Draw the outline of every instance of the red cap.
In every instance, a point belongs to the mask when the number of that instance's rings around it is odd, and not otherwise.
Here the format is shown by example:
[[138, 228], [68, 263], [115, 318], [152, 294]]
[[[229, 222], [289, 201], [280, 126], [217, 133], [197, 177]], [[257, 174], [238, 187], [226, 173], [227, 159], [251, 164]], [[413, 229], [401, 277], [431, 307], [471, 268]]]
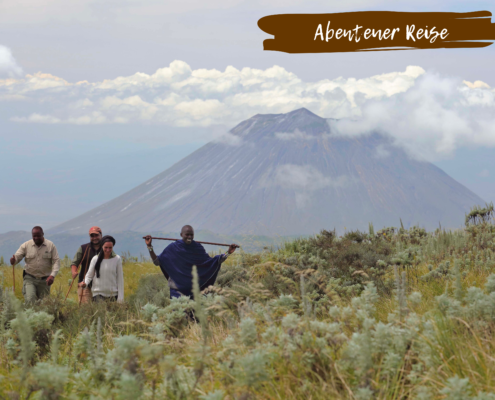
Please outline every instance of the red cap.
[[90, 236], [92, 233], [97, 233], [102, 234], [102, 232], [100, 228], [96, 226], [94, 226], [90, 228], [89, 232]]

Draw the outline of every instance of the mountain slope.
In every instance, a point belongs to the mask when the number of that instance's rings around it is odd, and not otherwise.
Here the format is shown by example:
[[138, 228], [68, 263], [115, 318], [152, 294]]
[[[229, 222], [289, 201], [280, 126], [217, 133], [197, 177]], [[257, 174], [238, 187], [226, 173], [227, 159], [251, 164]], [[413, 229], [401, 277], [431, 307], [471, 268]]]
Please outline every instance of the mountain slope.
[[481, 199], [432, 164], [411, 159], [400, 149], [390, 146], [385, 138], [375, 135], [352, 138], [334, 137], [326, 121], [304, 108], [285, 114], [256, 115], [233, 128], [226, 142], [210, 142], [160, 174], [113, 200], [51, 230], [55, 233], [84, 233], [92, 225], [101, 226], [105, 232], [131, 231], [177, 231], [185, 224], [223, 234], [249, 234], [278, 235], [311, 234], [323, 229], [366, 228], [370, 221], [378, 228], [398, 224], [400, 217], [405, 225], [419, 224], [428, 228], [436, 228], [439, 222], [446, 227], [458, 227], [462, 225], [465, 212], [473, 205], [484, 203]]

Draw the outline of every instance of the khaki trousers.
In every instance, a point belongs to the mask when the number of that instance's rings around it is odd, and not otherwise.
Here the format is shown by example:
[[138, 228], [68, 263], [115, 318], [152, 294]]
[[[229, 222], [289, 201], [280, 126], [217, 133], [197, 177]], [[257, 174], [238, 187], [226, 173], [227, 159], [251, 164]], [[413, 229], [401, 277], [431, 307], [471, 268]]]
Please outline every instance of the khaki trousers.
[[84, 288], [78, 287], [78, 299], [81, 304], [91, 303], [93, 300], [91, 288], [87, 288], [89, 287]]
[[23, 278], [23, 284], [22, 293], [24, 297], [26, 305], [30, 305], [34, 304], [38, 300], [40, 300], [46, 296], [50, 294], [50, 286], [47, 285], [45, 279], [37, 279], [26, 274]]

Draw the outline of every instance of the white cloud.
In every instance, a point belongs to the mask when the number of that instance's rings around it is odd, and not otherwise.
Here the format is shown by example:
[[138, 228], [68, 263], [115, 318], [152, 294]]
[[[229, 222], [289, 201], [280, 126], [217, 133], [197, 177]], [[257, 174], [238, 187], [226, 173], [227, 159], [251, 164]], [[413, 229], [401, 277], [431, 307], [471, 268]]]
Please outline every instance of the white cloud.
[[213, 142], [227, 144], [225, 145], [234, 146], [238, 146], [245, 143], [240, 136], [232, 134], [229, 132], [223, 132], [223, 133], [219, 135], [213, 139]]
[[325, 175], [316, 168], [310, 165], [281, 164], [275, 169], [269, 177], [264, 177], [261, 181], [261, 186], [278, 186], [284, 189], [294, 190], [295, 194], [296, 204], [297, 208], [304, 208], [310, 201], [314, 192], [325, 188], [334, 187], [341, 187], [349, 184], [353, 180], [348, 177], [342, 175], [334, 178]]
[[266, 176], [261, 179], [260, 184], [261, 187], [269, 187], [278, 186], [284, 189], [293, 190], [295, 195], [297, 208], [303, 208], [307, 206], [311, 199], [315, 191], [331, 187], [340, 187], [345, 186], [351, 183], [353, 179], [343, 175], [334, 178], [329, 176], [326, 176], [316, 168], [310, 165], [283, 164], [278, 166]]
[[36, 113], [34, 113], [27, 117], [12, 117], [11, 120], [15, 122], [22, 122], [41, 123], [52, 124], [56, 123], [60, 123], [60, 119], [53, 117], [49, 115], [44, 115]]
[[309, 191], [313, 191], [332, 186], [336, 187], [340, 187], [348, 183], [348, 178], [344, 176], [340, 176], [334, 179], [323, 174], [313, 166], [307, 165], [284, 164], [278, 166], [275, 171], [273, 183], [282, 187], [290, 189]]
[[490, 175], [490, 174], [488, 170], [489, 169], [483, 169], [478, 175], [481, 177], [489, 177]]
[[390, 151], [387, 147], [386, 145], [380, 144], [375, 149], [374, 157], [378, 159], [380, 159], [387, 158], [389, 155], [390, 157]]
[[415, 79], [425, 72], [419, 67], [407, 67], [406, 71], [373, 76], [365, 79], [340, 78], [309, 83], [302, 82], [296, 75], [278, 66], [262, 70], [250, 68], [237, 69], [230, 66], [223, 71], [201, 69], [193, 70], [184, 61], [174, 61], [168, 67], [159, 69], [153, 74], [137, 73], [133, 75], [94, 83], [84, 81], [73, 83], [47, 73], [30, 74], [21, 79], [0, 79], [0, 97], [5, 99], [14, 96], [28, 100], [36, 108], [27, 115], [15, 115], [13, 121], [38, 122], [29, 114], [46, 114], [55, 122], [96, 124], [105, 123], [143, 122], [181, 127], [188, 126], [205, 127], [215, 125], [231, 126], [258, 113], [282, 113], [305, 107], [322, 116], [338, 118], [359, 115], [359, 103], [368, 98], [387, 97], [407, 90], [414, 85]]
[[316, 137], [305, 132], [301, 132], [298, 128], [292, 132], [279, 132], [275, 133], [275, 137], [276, 137], [283, 140], [310, 140], [315, 138]]
[[472, 82], [466, 81], [464, 79], [463, 83], [472, 89], [479, 88], [490, 88], [490, 86], [486, 83], [482, 81], [478, 80], [474, 81], [476, 82]]
[[407, 90], [392, 96], [366, 99], [360, 105], [360, 117], [346, 120], [329, 121], [332, 133], [346, 136], [361, 135], [376, 132], [389, 136], [395, 144], [404, 148], [416, 158], [432, 161], [451, 156], [458, 147], [495, 146], [495, 91], [478, 84], [475, 88], [469, 87], [458, 78], [447, 77], [431, 73], [427, 73], [417, 78], [415, 84]]
[[18, 65], [9, 48], [2, 45], [0, 45], [0, 75], [6, 75], [10, 77], [18, 76], [22, 74], [22, 68]]
[[[24, 115], [18, 112], [11, 117], [11, 121], [28, 123], [102, 124], [151, 124], [172, 127], [207, 128], [218, 126], [231, 127], [256, 114], [285, 113], [304, 106], [321, 117], [336, 119], [329, 122], [333, 134], [349, 136], [379, 132], [392, 137], [392, 144], [403, 146], [415, 157], [432, 160], [451, 156], [458, 146], [495, 146], [495, 89], [480, 81], [471, 82], [427, 72], [416, 66], [408, 66], [405, 71], [377, 75], [362, 79], [348, 78], [325, 79], [317, 82], [303, 82], [294, 74], [277, 65], [265, 70], [246, 68], [239, 69], [229, 66], [224, 71], [201, 69], [194, 70], [185, 62], [175, 60], [167, 67], [159, 69], [153, 74], [140, 73], [101, 82], [82, 82], [72, 83], [48, 73], [29, 74], [22, 78], [9, 78], [0, 80], [0, 100], [22, 102]], [[277, 132], [276, 137], [284, 140], [311, 139], [305, 132]], [[225, 143], [236, 144], [228, 135], [213, 135]], [[386, 152], [379, 150], [375, 156], [386, 156]]]

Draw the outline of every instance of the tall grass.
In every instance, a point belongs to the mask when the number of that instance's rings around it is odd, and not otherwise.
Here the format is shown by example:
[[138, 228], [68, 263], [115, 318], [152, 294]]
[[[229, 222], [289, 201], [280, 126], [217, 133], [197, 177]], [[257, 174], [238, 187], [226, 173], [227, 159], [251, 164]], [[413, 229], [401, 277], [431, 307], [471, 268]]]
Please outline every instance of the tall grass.
[[349, 232], [341, 238], [327, 231], [313, 237], [287, 242], [278, 249], [255, 254], [235, 253], [223, 266], [216, 285], [191, 300], [184, 298], [169, 300], [166, 281], [153, 264], [131, 260], [124, 265], [126, 303], [78, 305], [75, 286], [66, 303], [64, 297], [70, 283], [70, 270], [64, 267], [56, 279], [50, 296], [29, 310], [21, 306], [22, 269], [16, 269], [16, 293], [12, 295], [12, 268], [0, 267], [2, 283], [0, 325], [0, 397], [7, 398], [201, 399], [495, 399], [495, 225], [478, 218], [477, 223], [455, 232], [440, 230], [428, 233], [418, 228], [389, 228], [376, 232], [371, 225], [368, 232]]

